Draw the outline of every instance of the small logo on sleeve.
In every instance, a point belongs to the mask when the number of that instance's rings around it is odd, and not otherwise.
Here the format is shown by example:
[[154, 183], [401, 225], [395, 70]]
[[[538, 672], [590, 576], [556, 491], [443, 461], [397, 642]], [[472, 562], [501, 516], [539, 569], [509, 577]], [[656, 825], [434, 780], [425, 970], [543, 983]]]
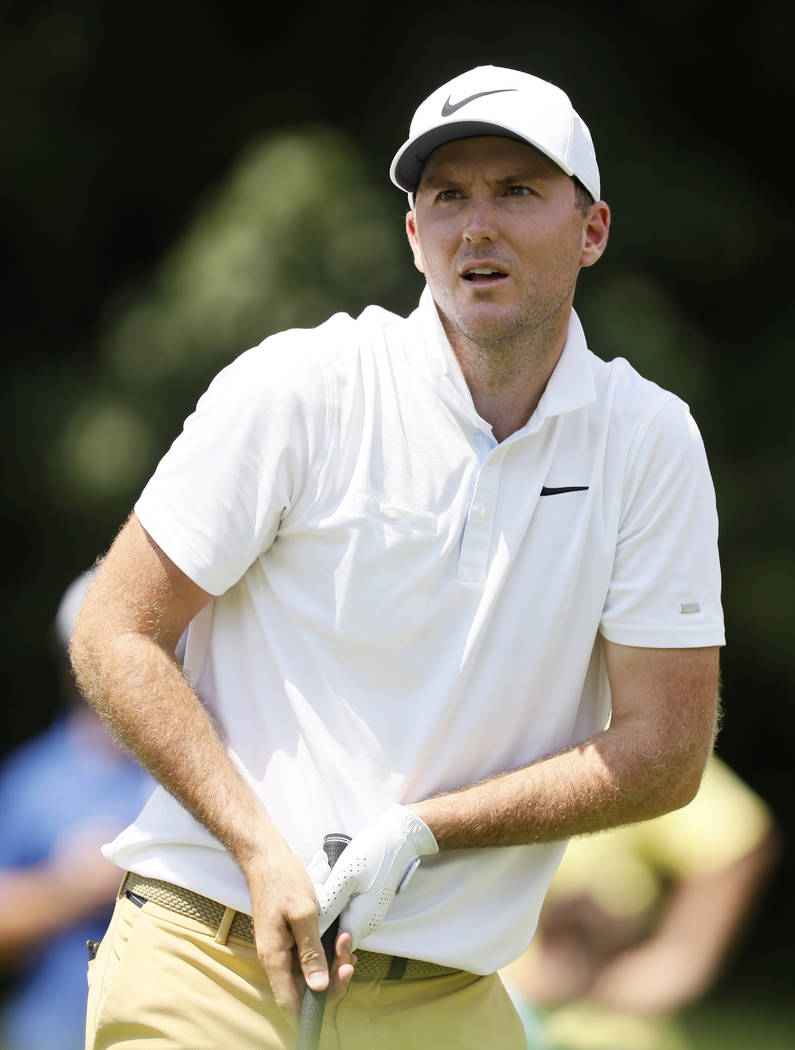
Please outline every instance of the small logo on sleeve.
[[693, 602], [681, 603], [680, 608], [680, 614], [694, 614], [700, 612], [700, 602]]

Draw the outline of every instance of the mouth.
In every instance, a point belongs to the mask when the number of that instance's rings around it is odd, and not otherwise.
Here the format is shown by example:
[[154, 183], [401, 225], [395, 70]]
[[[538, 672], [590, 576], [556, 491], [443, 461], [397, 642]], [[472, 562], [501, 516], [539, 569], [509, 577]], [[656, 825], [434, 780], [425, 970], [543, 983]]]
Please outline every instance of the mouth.
[[482, 266], [471, 266], [462, 271], [461, 275], [463, 279], [471, 283], [481, 285], [492, 285], [507, 279], [507, 273], [497, 267], [486, 264]]

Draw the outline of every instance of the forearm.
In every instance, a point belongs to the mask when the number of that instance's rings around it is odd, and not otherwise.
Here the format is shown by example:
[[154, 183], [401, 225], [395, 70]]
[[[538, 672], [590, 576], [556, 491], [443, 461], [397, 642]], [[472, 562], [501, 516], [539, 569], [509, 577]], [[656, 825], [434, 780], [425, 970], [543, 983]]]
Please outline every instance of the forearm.
[[468, 787], [417, 803], [410, 807], [429, 825], [442, 849], [469, 847], [502, 846], [551, 841], [647, 819], [687, 801], [677, 802], [682, 790], [671, 769], [642, 758], [636, 746], [631, 759], [625, 754], [625, 739], [630, 733], [610, 729], [575, 748]]
[[605, 661], [614, 704], [610, 727], [581, 744], [518, 769], [462, 789], [414, 804], [411, 808], [428, 824], [441, 849], [513, 845], [551, 841], [650, 818], [686, 804], [696, 793], [714, 738], [717, 708], [718, 652], [716, 648], [668, 650], [637, 648], [605, 643]]
[[745, 925], [753, 915], [754, 907], [777, 856], [776, 836], [772, 833], [761, 844], [729, 866], [709, 875], [681, 883], [674, 891], [652, 939], [644, 946], [648, 954], [672, 960], [670, 968], [672, 974], [677, 974], [682, 991], [682, 1001], [690, 1001], [702, 994], [713, 984]]
[[0, 958], [15, 958], [59, 931], [88, 916], [109, 915], [120, 881], [118, 868], [104, 859], [100, 850], [101, 844], [117, 830], [115, 825], [88, 819], [83, 822], [63, 827], [48, 856], [38, 863], [24, 867], [7, 869], [0, 873]]
[[167, 649], [145, 635], [135, 632], [115, 633], [95, 630], [77, 634], [73, 647], [73, 664], [83, 693], [117, 737], [186, 809], [226, 846], [241, 865], [267, 841], [284, 846], [260, 802], [234, 766], [208, 714]]
[[[269, 817], [262, 802], [235, 766], [209, 715], [174, 659], [175, 648], [186, 627], [213, 598], [180, 570], [144, 530], [133, 513], [121, 531], [99, 571], [78, 619], [71, 648], [74, 669], [83, 693], [116, 734], [172, 795], [229, 850], [241, 869], [250, 889], [256, 951], [267, 973], [277, 1002], [287, 1013], [297, 1012], [298, 992], [292, 967], [296, 952], [305, 978], [316, 990], [328, 984], [328, 973], [319, 931], [317, 895], [300, 858], [295, 855]], [[349, 972], [349, 945], [338, 961], [337, 977]]]
[[749, 916], [749, 910], [772, 860], [773, 841], [769, 841], [734, 864], [713, 874], [678, 884], [666, 906], [659, 923], [649, 938], [607, 960], [595, 977], [588, 994], [611, 1009], [639, 1015], [666, 1014], [679, 1010], [703, 996], [715, 982], [740, 929]]
[[5, 871], [0, 876], [0, 965], [6, 965], [14, 962], [23, 954], [79, 917], [79, 911], [74, 908], [72, 897], [63, 894], [63, 885], [57, 874], [46, 865], [41, 865], [16, 871]]

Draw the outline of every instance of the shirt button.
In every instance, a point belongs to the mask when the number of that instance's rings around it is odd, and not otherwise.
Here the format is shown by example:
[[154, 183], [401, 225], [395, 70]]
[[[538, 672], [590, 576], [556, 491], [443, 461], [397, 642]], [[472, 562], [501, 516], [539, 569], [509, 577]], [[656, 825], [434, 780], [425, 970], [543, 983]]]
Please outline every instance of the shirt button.
[[479, 515], [482, 520], [486, 520], [490, 517], [490, 512], [489, 508], [484, 506], [480, 508]]

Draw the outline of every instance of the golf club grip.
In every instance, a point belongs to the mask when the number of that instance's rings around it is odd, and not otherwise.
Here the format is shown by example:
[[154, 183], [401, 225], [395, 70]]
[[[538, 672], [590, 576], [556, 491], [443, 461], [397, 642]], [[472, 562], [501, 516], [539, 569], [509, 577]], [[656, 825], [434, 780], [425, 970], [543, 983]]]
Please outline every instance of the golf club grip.
[[[321, 1030], [327, 990], [318, 992], [306, 987], [302, 1001], [296, 1046], [296, 1050], [317, 1050]], [[332, 833], [324, 837], [323, 848], [332, 869], [351, 838], [341, 833]], [[334, 947], [338, 929], [338, 920], [335, 920], [321, 938], [327, 962], [331, 965], [334, 955]]]

